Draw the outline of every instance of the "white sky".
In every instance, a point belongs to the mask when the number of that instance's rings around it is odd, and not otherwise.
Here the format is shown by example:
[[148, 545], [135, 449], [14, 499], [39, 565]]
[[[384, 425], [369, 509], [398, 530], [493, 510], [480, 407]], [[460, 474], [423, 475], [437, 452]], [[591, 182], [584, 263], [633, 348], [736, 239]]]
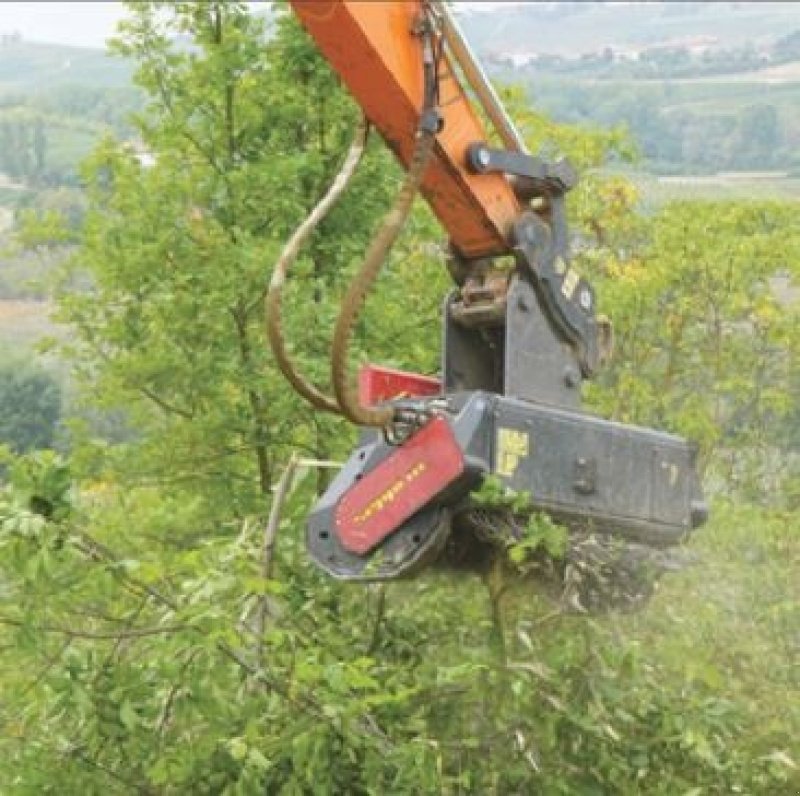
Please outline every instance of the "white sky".
[[115, 23], [126, 13], [121, 2], [0, 2], [0, 33], [21, 32], [23, 39], [80, 46], [103, 47], [106, 39], [114, 33]]
[[[113, 35], [116, 22], [126, 14], [122, 2], [4, 2], [0, 0], [0, 33], [20, 32], [24, 38], [29, 40], [82, 46], [103, 47], [106, 39]], [[519, 4], [519, 2], [488, 2], [465, 2], [464, 6], [501, 6], [507, 4]]]

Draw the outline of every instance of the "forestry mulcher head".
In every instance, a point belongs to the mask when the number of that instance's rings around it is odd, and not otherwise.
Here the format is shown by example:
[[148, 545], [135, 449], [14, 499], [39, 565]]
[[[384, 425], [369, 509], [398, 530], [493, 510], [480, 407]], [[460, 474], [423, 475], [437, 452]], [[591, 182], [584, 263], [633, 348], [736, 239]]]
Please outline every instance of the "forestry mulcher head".
[[398, 403], [398, 407], [420, 423], [402, 442], [387, 439], [379, 432], [365, 432], [357, 448], [315, 508], [308, 521], [307, 540], [310, 555], [319, 566], [335, 577], [347, 580], [375, 581], [409, 576], [447, 551], [446, 561], [475, 563], [465, 551], [475, 549], [475, 542], [513, 542], [514, 528], [503, 509], [494, 516], [473, 503], [469, 494], [490, 473], [515, 492], [528, 492], [532, 509], [545, 511], [570, 529], [573, 538], [612, 537], [658, 549], [677, 544], [704, 520], [706, 512], [695, 470], [693, 449], [678, 437], [613, 422], [552, 406], [538, 405], [482, 391], [470, 391]]
[[[410, 575], [446, 551], [448, 561], [474, 560], [475, 535], [505, 543], [503, 529], [513, 526], [501, 513], [495, 518], [496, 533], [486, 533], [486, 516], [478, 523], [470, 493], [490, 474], [511, 491], [528, 493], [532, 510], [544, 511], [570, 528], [572, 541], [587, 537], [663, 549], [679, 542], [706, 519], [693, 446], [677, 436], [599, 418], [580, 411], [580, 387], [610, 356], [611, 326], [595, 314], [595, 292], [570, 264], [564, 196], [578, 181], [567, 162], [549, 164], [526, 154], [506, 152], [475, 143], [467, 152], [474, 171], [512, 173], [521, 195], [540, 199], [544, 210], [522, 212], [509, 238], [517, 266], [512, 270], [497, 267], [491, 259], [468, 260], [453, 249], [448, 265], [457, 285], [443, 303], [442, 380], [435, 388], [422, 377], [372, 369], [362, 373], [360, 404], [391, 406], [391, 421], [380, 430], [364, 431], [358, 448], [313, 511], [308, 524], [308, 548], [313, 559], [333, 577], [350, 580], [383, 580]], [[397, 395], [420, 397], [398, 401]]]

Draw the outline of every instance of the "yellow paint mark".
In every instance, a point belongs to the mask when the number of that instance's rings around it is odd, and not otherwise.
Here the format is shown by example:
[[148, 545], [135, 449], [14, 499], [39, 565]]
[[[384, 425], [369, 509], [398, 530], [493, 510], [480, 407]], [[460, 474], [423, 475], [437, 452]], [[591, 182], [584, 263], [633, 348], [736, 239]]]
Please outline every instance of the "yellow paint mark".
[[427, 470], [427, 464], [424, 462], [418, 462], [380, 494], [376, 497], [358, 514], [351, 519], [356, 524], [360, 524], [364, 523], [387, 505], [393, 502], [406, 486], [418, 478], [421, 474]]
[[573, 269], [569, 269], [564, 278], [561, 289], [563, 294], [567, 299], [571, 299], [579, 282], [580, 278], [577, 272]]
[[496, 471], [499, 476], [513, 477], [521, 459], [528, 456], [530, 448], [528, 432], [507, 428], [499, 428], [497, 434], [497, 444]]

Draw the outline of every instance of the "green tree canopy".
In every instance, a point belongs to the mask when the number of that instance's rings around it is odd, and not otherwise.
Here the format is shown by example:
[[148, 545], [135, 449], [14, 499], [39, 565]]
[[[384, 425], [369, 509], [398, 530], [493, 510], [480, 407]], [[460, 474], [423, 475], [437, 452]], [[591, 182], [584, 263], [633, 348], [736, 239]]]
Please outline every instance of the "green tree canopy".
[[18, 357], [5, 357], [0, 362], [0, 443], [19, 453], [36, 449], [51, 448], [55, 443], [61, 411], [61, 390], [57, 380], [44, 369]]

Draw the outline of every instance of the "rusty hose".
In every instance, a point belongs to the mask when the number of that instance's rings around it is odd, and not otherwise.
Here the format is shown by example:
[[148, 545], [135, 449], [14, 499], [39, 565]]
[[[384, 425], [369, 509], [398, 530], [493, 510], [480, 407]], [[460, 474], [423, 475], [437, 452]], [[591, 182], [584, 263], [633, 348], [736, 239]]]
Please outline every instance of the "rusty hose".
[[340, 406], [334, 398], [326, 395], [302, 375], [287, 351], [282, 325], [282, 291], [288, 271], [296, 259], [301, 248], [318, 224], [322, 221], [348, 185], [363, 155], [369, 130], [368, 122], [363, 117], [356, 131], [343, 165], [326, 193], [296, 230], [286, 244], [274, 268], [265, 301], [266, 329], [271, 348], [280, 370], [296, 391], [316, 409], [340, 414]]
[[265, 303], [267, 332], [272, 349], [282, 373], [297, 391], [317, 409], [341, 414], [352, 422], [360, 425], [386, 427], [394, 420], [395, 412], [391, 406], [362, 407], [358, 399], [357, 390], [348, 373], [348, 352], [354, 326], [365, 300], [409, 214], [433, 151], [436, 137], [442, 121], [438, 108], [438, 69], [442, 51], [436, 40], [434, 17], [426, 4], [419, 31], [423, 45], [424, 88], [423, 105], [413, 153], [406, 176], [393, 205], [370, 244], [361, 267], [347, 290], [335, 327], [331, 355], [331, 369], [334, 397], [327, 396], [301, 375], [289, 357], [282, 332], [281, 317], [281, 293], [288, 269], [297, 256], [299, 249], [345, 188], [363, 154], [367, 132], [367, 121], [361, 123], [343, 166], [329, 190], [287, 243], [274, 269]]
[[348, 372], [347, 363], [347, 354], [354, 326], [367, 295], [378, 276], [382, 265], [388, 255], [408, 216], [433, 151], [436, 133], [431, 130], [420, 129], [408, 171], [394, 204], [370, 244], [361, 267], [348, 289], [335, 327], [332, 350], [332, 378], [334, 393], [342, 414], [350, 421], [359, 425], [384, 427], [389, 425], [394, 418], [394, 410], [391, 406], [363, 407], [359, 402], [356, 387]]

